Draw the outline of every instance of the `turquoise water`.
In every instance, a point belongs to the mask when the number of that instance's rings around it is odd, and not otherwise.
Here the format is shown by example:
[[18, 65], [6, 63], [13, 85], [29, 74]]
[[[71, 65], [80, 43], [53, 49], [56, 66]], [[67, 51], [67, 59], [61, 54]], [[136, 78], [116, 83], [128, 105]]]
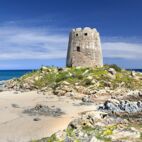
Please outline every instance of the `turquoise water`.
[[14, 78], [17, 78], [23, 75], [32, 71], [33, 70], [0, 70], [0, 81], [7, 80]]

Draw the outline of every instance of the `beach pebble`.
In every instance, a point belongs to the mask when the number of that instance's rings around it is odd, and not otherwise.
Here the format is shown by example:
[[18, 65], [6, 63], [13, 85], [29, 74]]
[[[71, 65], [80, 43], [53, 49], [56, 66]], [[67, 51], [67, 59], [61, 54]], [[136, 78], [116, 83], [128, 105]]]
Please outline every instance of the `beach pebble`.
[[12, 107], [16, 108], [20, 108], [19, 105], [15, 104], [11, 104]]
[[33, 121], [40, 121], [42, 119], [38, 118], [34, 118]]

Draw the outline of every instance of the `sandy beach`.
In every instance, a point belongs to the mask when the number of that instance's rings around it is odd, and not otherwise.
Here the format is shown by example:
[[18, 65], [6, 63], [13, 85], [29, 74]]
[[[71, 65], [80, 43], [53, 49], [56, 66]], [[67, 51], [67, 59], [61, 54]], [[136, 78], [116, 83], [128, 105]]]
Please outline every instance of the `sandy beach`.
[[[48, 94], [50, 95], [45, 95], [39, 94], [35, 91], [29, 92], [23, 92], [25, 93], [10, 91], [5, 91], [0, 93], [0, 142], [26, 142], [32, 140], [38, 139], [49, 136], [55, 132], [65, 129], [71, 120], [72, 120], [79, 115], [78, 114], [85, 111], [92, 110], [96, 109], [95, 106], [90, 105], [88, 106], [82, 106], [78, 104], [82, 101], [78, 100], [73, 100], [68, 97], [58, 97], [54, 95]], [[23, 113], [24, 110], [30, 108], [35, 107], [37, 104], [46, 105], [50, 107], [56, 107], [61, 109], [64, 113], [64, 114], [58, 117], [51, 116], [45, 115], [47, 116], [41, 115], [33, 116]], [[34, 117], [39, 119], [39, 121], [34, 121]]]

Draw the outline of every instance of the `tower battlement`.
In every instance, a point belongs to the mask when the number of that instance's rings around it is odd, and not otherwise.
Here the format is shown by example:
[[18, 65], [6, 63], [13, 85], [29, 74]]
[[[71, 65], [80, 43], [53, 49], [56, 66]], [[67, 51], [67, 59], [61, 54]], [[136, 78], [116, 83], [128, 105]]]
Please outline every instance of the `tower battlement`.
[[88, 27], [84, 27], [86, 28], [80, 28], [72, 29], [72, 31], [70, 32], [68, 48], [67, 61], [67, 66], [80, 66], [89, 67], [102, 66], [103, 64], [102, 54], [100, 38], [99, 34], [95, 28], [92, 29]]

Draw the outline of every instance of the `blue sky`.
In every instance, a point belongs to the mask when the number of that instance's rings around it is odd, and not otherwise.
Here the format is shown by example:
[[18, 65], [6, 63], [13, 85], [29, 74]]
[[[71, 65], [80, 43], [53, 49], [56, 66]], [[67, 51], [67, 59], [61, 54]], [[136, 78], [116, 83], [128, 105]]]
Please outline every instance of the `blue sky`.
[[142, 68], [142, 7], [142, 0], [0, 0], [0, 69], [34, 69], [38, 68], [42, 65], [64, 66], [65, 64], [66, 53], [68, 41], [68, 34], [72, 28], [80, 27], [84, 27], [88, 26], [94, 28], [94, 27], [100, 32], [104, 59], [104, 63], [114, 64], [114, 63], [124, 68]]

